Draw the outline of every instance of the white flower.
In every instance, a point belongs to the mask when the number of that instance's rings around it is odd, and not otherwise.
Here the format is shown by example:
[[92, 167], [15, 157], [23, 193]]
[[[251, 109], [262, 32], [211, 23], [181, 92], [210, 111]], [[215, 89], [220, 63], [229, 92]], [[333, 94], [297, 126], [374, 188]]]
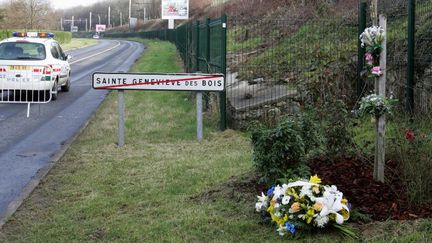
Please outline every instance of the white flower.
[[284, 196], [282, 199], [282, 204], [285, 205], [289, 204], [291, 197], [292, 196]]
[[300, 196], [299, 194], [300, 197], [308, 196], [309, 198], [313, 197], [312, 191], [311, 190], [312, 186], [308, 185], [304, 185], [306, 186], [303, 186], [300, 192]]
[[281, 217], [284, 215], [279, 211], [275, 211], [274, 215], [277, 217]]
[[317, 227], [324, 228], [324, 226], [328, 223], [329, 219], [327, 216], [323, 216], [319, 215], [314, 219], [317, 226]]
[[283, 187], [282, 187], [278, 185], [277, 185], [274, 190], [273, 193], [273, 198], [271, 199], [276, 200], [279, 198], [280, 198], [280, 196], [284, 195], [285, 191], [284, 191]]
[[263, 204], [264, 203], [258, 202], [255, 204], [256, 212], [260, 212], [263, 211], [263, 208], [267, 207]]
[[280, 234], [278, 235], [284, 236], [287, 232], [286, 226], [285, 228], [283, 224], [278, 226], [280, 227], [277, 229], [277, 232]]
[[322, 216], [327, 216], [330, 214], [334, 214], [336, 217], [336, 223], [341, 224], [345, 221], [344, 220], [343, 216], [338, 212], [343, 209], [347, 210], [349, 213], [349, 209], [341, 202], [342, 200], [343, 194], [337, 190], [336, 186], [326, 186], [325, 188], [325, 192], [323, 193], [323, 197], [316, 198], [316, 202], [321, 203], [323, 206], [321, 211], [319, 215]]
[[360, 39], [362, 43], [362, 47], [368, 46], [372, 46], [379, 45], [383, 42], [385, 34], [385, 32], [383, 28], [378, 26], [371, 26], [373, 27], [366, 28], [362, 34], [360, 35]]
[[263, 211], [264, 210], [268, 207], [269, 201], [268, 203], [268, 198], [262, 191], [261, 196], [256, 196], [258, 197], [258, 201], [255, 205], [256, 211], [259, 212]]
[[318, 184], [305, 181], [297, 181], [295, 182], [290, 183], [287, 185], [290, 189], [291, 187], [308, 186], [317, 186]]

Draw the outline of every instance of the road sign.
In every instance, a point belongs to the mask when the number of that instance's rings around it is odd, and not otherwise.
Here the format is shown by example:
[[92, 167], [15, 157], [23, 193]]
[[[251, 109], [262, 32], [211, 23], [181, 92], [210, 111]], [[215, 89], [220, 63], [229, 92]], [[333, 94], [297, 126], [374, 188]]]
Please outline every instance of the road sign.
[[105, 32], [106, 30], [106, 25], [101, 24], [97, 24], [95, 30], [96, 28], [96, 32]]
[[221, 74], [167, 74], [145, 73], [102, 73], [98, 72], [93, 74], [92, 85], [94, 89], [128, 90], [164, 90], [197, 91], [214, 91], [216, 92], [223, 91], [225, 87], [224, 76]]
[[189, 0], [162, 0], [161, 5], [162, 3], [162, 19], [188, 19], [189, 17]]

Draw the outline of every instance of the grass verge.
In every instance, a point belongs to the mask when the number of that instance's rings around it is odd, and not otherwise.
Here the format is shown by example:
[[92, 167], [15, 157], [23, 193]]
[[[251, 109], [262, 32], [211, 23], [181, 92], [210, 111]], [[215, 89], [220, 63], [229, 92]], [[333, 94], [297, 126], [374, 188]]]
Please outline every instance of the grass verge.
[[[255, 242], [264, 241], [285, 242], [268, 225], [261, 225], [259, 217], [254, 213], [255, 189], [250, 187], [255, 183], [251, 179], [251, 149], [249, 141], [243, 134], [233, 131], [218, 132], [215, 125], [207, 125], [204, 142], [198, 143], [195, 138], [195, 110], [188, 94], [179, 92], [131, 92], [126, 93], [127, 124], [126, 146], [120, 149], [116, 147], [116, 94], [111, 93], [83, 133], [78, 138], [68, 151], [0, 232], [0, 242], [82, 242], [91, 241], [124, 242], [235, 242]], [[147, 46], [146, 52], [133, 69], [134, 71], [171, 72], [181, 71], [174, 46], [166, 42], [144, 41]], [[432, 230], [430, 221], [424, 221], [409, 229], [418, 228], [422, 230], [404, 232], [404, 239], [425, 239]], [[364, 239], [382, 240], [397, 239], [400, 229], [390, 232], [384, 230], [379, 232], [373, 227], [374, 236], [366, 235]], [[324, 242], [331, 242], [345, 240], [333, 234], [309, 236], [306, 240]]]
[[62, 44], [62, 49], [63, 47], [64, 51], [69, 51], [73, 49], [80, 48], [86, 46], [93, 45], [97, 43], [97, 40], [92, 39], [78, 38], [72, 38], [71, 42], [64, 44]]

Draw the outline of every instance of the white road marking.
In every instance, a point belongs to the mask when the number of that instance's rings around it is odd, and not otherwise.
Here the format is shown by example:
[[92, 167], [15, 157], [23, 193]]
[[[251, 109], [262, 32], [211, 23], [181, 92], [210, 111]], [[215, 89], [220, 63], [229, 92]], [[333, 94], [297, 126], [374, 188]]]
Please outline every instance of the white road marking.
[[121, 43], [119, 41], [115, 41], [117, 42], [117, 45], [111, 48], [98, 53], [96, 53], [87, 57], [79, 59], [80, 60], [76, 60], [70, 63], [70, 65], [71, 65], [78, 62], [94, 57], [98, 55], [100, 55], [107, 52], [112, 50], [118, 47]]

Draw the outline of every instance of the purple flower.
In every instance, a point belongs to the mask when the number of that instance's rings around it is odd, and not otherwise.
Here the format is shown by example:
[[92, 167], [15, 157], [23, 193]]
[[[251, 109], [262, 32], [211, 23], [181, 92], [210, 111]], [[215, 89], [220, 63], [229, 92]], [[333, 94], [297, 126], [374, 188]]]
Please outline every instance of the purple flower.
[[376, 66], [371, 69], [371, 73], [376, 76], [381, 76], [382, 74], [381, 68], [378, 66]]
[[373, 63], [373, 55], [370, 53], [366, 53], [365, 56], [365, 60], [366, 60], [368, 65], [372, 65]]

